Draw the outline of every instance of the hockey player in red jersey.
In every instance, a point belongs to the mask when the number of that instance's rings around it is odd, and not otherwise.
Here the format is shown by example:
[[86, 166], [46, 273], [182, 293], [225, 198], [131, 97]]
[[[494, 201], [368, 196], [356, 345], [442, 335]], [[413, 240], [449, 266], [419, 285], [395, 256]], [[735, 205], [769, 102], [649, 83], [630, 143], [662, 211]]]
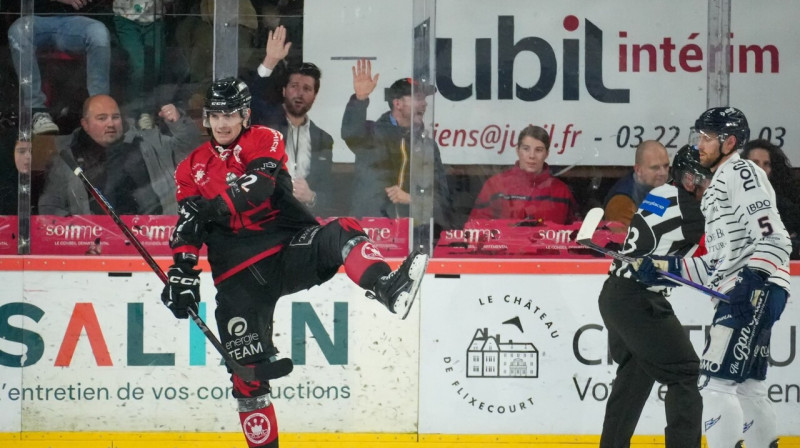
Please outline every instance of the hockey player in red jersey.
[[[262, 352], [232, 355], [238, 363], [252, 365], [271, 362], [277, 353], [272, 341], [272, 326], [275, 306], [279, 297], [318, 285], [332, 278], [343, 264], [348, 277], [367, 291], [367, 296], [377, 300], [402, 318], [406, 317], [417, 295], [428, 261], [428, 256], [416, 250], [393, 272], [358, 223], [346, 217], [321, 226], [311, 213], [292, 195], [292, 180], [285, 166], [286, 157], [283, 138], [279, 132], [263, 126], [249, 126], [251, 96], [245, 83], [235, 78], [225, 78], [212, 83], [206, 97], [203, 120], [211, 135], [210, 141], [196, 148], [176, 169], [177, 198], [180, 205], [179, 218], [170, 241], [174, 262], [168, 272], [168, 281], [162, 293], [162, 300], [177, 318], [187, 318], [189, 306], [196, 309], [199, 299], [199, 271], [196, 267], [200, 248], [205, 243], [217, 293], [215, 314], [222, 345], [227, 346], [243, 338], [261, 341]], [[278, 432], [274, 409], [269, 398], [268, 381], [247, 382], [233, 374], [231, 378], [244, 433], [249, 447], [278, 447]]]

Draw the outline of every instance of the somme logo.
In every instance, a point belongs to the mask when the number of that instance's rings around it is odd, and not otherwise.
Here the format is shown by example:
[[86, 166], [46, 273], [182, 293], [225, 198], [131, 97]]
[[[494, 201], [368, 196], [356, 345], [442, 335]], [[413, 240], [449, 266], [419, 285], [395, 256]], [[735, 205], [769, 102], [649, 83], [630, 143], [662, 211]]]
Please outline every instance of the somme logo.
[[246, 333], [247, 329], [247, 322], [243, 318], [239, 317], [235, 317], [230, 319], [228, 323], [227, 328], [229, 334], [236, 337], [240, 337]]
[[541, 363], [540, 355], [551, 341], [559, 337], [559, 331], [553, 317], [531, 299], [510, 294], [481, 296], [471, 303], [479, 305], [465, 311], [462, 328], [448, 329], [444, 337], [458, 335], [460, 340], [454, 340], [449, 346], [463, 348], [442, 353], [444, 374], [442, 384], [466, 406], [477, 412], [495, 415], [500, 418], [531, 410], [537, 405], [534, 392], [542, 369], [547, 369]]

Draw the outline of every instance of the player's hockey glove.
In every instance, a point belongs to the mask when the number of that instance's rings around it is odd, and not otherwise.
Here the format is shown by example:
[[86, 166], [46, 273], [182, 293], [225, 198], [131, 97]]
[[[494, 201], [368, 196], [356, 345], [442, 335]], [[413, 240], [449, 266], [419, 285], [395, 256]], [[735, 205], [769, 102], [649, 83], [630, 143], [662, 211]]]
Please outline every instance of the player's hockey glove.
[[733, 321], [737, 328], [742, 328], [748, 324], [752, 320], [754, 313], [754, 305], [760, 295], [764, 293], [766, 280], [769, 276], [764, 272], [744, 267], [739, 273], [735, 286], [728, 294], [730, 301], [730, 308]]
[[223, 216], [229, 215], [230, 213], [223, 199], [219, 195], [213, 199], [207, 199], [200, 196], [192, 196], [181, 201], [179, 212], [180, 218], [175, 230], [180, 233], [188, 233], [197, 234], [201, 233], [204, 226], [208, 222]]
[[230, 214], [224, 201], [220, 196], [210, 200], [199, 196], [192, 196], [180, 201], [179, 218], [170, 240], [170, 246], [174, 248], [186, 245], [191, 245], [199, 248], [202, 244], [205, 238], [206, 232], [206, 224], [211, 221]]
[[193, 264], [191, 261], [181, 257], [182, 254], [176, 254], [176, 263], [171, 266], [167, 273], [167, 282], [162, 292], [161, 297], [162, 302], [172, 311], [176, 318], [183, 319], [188, 318], [188, 308], [192, 308], [197, 313], [197, 305], [200, 301], [200, 282], [199, 275], [201, 270], [194, 268], [196, 261]]
[[680, 284], [661, 275], [656, 271], [668, 272], [677, 276], [681, 276], [681, 272], [682, 258], [675, 256], [654, 256], [645, 256], [633, 265], [635, 277], [642, 283], [649, 286], [668, 286], [670, 287], [679, 286]]

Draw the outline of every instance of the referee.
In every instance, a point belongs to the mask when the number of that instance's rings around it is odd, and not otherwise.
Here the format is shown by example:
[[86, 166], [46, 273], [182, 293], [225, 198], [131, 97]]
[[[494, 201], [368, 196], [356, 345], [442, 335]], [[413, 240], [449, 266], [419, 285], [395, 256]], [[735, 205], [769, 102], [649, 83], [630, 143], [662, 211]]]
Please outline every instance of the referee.
[[[617, 448], [628, 447], [646, 401], [656, 381], [667, 386], [665, 401], [666, 422], [665, 438], [666, 448], [699, 448], [701, 444], [702, 399], [697, 387], [699, 372], [699, 358], [667, 299], [673, 283], [666, 281], [658, 285], [648, 286], [637, 281], [632, 265], [615, 259], [599, 296], [599, 309], [607, 330], [610, 353], [618, 367], [606, 408], [600, 444], [600, 448]], [[672, 182], [653, 189], [641, 203], [631, 222], [622, 252], [629, 256], [662, 255], [689, 256], [694, 254], [703, 235], [704, 218], [700, 210], [700, 200], [713, 174], [701, 165], [697, 151], [686, 144], [674, 156], [671, 172]]]

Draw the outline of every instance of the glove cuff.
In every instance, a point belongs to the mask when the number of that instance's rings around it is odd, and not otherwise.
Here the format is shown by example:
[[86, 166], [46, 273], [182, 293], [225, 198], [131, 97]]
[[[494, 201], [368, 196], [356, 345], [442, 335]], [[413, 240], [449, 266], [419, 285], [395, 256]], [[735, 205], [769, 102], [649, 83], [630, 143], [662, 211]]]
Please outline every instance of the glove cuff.
[[766, 271], [748, 266], [745, 266], [742, 270], [746, 270], [753, 274], [757, 275], [763, 282], [766, 282], [770, 276], [770, 274]]
[[192, 268], [197, 265], [198, 261], [197, 255], [192, 253], [185, 252], [174, 253], [173, 258], [174, 264], [183, 267], [187, 267]]

